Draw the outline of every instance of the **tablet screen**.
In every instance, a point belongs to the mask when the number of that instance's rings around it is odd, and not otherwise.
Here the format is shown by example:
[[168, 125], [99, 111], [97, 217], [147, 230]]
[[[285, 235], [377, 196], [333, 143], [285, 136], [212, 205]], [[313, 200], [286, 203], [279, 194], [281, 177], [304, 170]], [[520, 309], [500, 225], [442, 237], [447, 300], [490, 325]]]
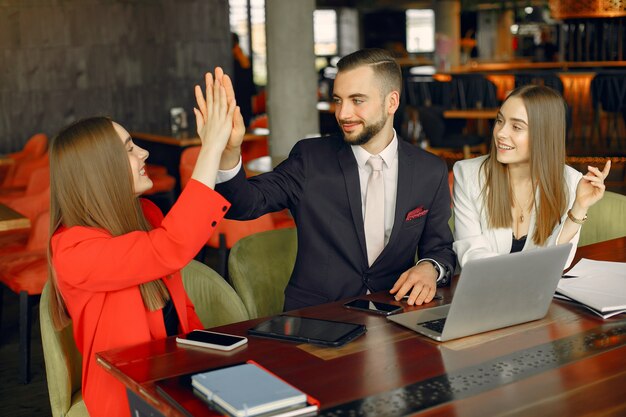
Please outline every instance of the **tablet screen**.
[[359, 324], [309, 318], [288, 316], [278, 316], [261, 323], [247, 331], [250, 335], [319, 344], [329, 346], [340, 346], [352, 340], [362, 334], [366, 331], [366, 326]]

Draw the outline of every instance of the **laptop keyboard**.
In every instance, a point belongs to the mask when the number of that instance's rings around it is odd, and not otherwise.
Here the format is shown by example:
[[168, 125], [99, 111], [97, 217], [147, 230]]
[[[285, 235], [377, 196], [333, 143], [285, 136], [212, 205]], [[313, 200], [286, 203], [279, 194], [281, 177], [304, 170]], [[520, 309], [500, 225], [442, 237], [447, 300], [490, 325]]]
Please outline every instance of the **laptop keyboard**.
[[444, 325], [446, 321], [446, 318], [440, 318], [442, 319], [438, 319], [420, 323], [417, 324], [421, 326], [437, 332], [440, 333], [444, 332], [443, 331]]

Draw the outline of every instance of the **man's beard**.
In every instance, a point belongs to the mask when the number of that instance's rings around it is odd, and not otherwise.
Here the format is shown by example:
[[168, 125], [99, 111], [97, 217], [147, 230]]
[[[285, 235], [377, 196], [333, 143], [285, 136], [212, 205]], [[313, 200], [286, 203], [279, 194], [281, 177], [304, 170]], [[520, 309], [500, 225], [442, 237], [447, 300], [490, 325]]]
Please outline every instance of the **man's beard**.
[[357, 145], [361, 146], [366, 144], [375, 136], [382, 130], [386, 122], [384, 115], [379, 121], [372, 124], [366, 125], [364, 123], [362, 132], [352, 139], [348, 138], [342, 130], [345, 142], [351, 145]]

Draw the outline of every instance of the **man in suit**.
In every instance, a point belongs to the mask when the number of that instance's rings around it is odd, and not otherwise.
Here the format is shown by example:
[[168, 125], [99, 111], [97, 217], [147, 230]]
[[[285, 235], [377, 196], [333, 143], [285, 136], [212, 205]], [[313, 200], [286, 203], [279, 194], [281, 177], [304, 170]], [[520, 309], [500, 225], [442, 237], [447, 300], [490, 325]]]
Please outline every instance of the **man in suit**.
[[249, 219], [289, 207], [297, 225], [298, 249], [294, 270], [285, 291], [284, 311], [388, 289], [398, 301], [407, 293], [409, 305], [432, 301], [437, 285], [447, 285], [456, 262], [448, 220], [450, 216], [450, 197], [446, 164], [439, 158], [398, 138], [393, 127], [394, 114], [399, 107], [402, 78], [399, 66], [387, 51], [365, 48], [339, 60], [333, 95], [335, 115], [343, 135], [301, 140], [293, 148], [288, 158], [271, 172], [247, 179], [241, 165], [242, 129], [236, 129], [222, 156], [216, 189], [232, 203], [228, 218]]

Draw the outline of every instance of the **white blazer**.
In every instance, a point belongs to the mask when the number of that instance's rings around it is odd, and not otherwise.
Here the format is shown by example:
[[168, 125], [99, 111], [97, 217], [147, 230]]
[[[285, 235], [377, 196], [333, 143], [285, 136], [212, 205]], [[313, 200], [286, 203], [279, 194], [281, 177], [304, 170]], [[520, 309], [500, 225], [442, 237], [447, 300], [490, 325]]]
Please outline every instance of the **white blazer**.
[[[484, 173], [480, 168], [487, 155], [475, 158], [456, 162], [453, 168], [454, 178], [454, 203], [455, 240], [453, 247], [457, 255], [461, 268], [468, 260], [484, 258], [511, 252], [513, 232], [511, 228], [489, 228], [481, 191], [485, 181]], [[575, 199], [577, 185], [582, 176], [580, 172], [568, 166], [565, 166], [565, 180], [567, 187], [568, 208], [572, 205]], [[547, 241], [546, 246], [551, 246], [556, 244], [567, 216], [566, 212], [555, 227]], [[532, 238], [535, 228], [536, 214], [533, 208], [531, 215], [528, 236], [523, 251], [536, 247]], [[574, 257], [580, 234], [580, 229], [570, 241], [574, 244], [565, 267], [569, 266]]]

